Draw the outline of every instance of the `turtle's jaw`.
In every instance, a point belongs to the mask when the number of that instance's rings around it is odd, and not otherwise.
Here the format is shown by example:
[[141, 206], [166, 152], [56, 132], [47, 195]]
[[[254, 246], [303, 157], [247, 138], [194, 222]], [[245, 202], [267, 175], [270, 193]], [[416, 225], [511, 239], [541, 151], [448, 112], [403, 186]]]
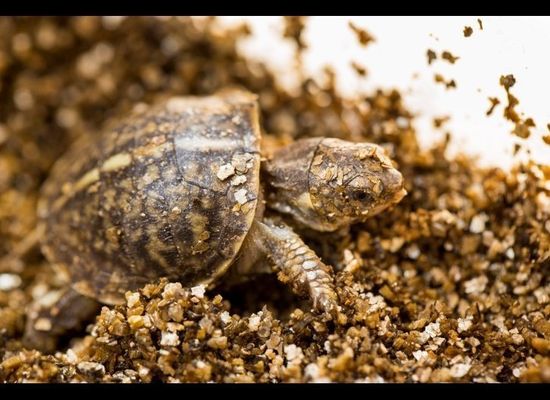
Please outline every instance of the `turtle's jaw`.
[[403, 188], [397, 190], [391, 198], [383, 201], [371, 208], [362, 212], [360, 220], [361, 222], [365, 222], [369, 218], [374, 216], [378, 214], [392, 206], [397, 204], [406, 196], [408, 192]]

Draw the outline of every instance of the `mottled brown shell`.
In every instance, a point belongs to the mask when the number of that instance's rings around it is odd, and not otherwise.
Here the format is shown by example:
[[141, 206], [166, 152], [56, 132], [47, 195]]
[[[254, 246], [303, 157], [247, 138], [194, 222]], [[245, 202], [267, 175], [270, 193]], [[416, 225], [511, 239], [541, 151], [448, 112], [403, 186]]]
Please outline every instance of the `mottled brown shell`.
[[77, 143], [57, 162], [44, 186], [38, 212], [46, 228], [42, 249], [47, 258], [69, 278], [77, 291], [106, 303], [120, 303], [126, 290], [134, 290], [163, 276], [188, 286], [209, 283], [225, 272], [237, 254], [253, 221], [259, 192], [260, 134], [256, 96], [243, 91], [231, 90], [208, 97], [175, 97], [162, 102], [110, 129], [92, 143]]

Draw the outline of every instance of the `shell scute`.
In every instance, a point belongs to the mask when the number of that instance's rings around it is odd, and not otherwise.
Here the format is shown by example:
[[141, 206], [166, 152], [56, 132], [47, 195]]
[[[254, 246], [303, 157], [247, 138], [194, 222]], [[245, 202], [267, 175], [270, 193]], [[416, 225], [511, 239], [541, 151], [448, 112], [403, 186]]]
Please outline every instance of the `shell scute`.
[[[54, 167], [50, 177], [44, 186], [38, 213], [49, 231], [43, 242], [44, 252], [51, 262], [60, 265], [71, 278], [75, 289], [106, 303], [121, 303], [124, 294], [162, 276], [190, 285], [210, 282], [225, 272], [235, 257], [253, 221], [259, 191], [260, 135], [256, 97], [246, 92], [233, 90], [206, 97], [179, 97], [166, 100], [112, 128], [95, 141], [75, 145]], [[221, 180], [218, 176], [221, 166], [230, 164], [234, 169], [232, 179]]]

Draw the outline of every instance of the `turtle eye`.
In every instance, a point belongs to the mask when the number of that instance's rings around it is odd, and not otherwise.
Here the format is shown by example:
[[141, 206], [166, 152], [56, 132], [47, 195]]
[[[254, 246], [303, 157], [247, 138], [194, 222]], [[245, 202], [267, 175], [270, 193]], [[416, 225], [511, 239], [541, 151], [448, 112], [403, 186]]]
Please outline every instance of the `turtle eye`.
[[352, 198], [357, 201], [361, 201], [362, 202], [367, 200], [371, 197], [368, 192], [361, 190], [357, 190], [359, 191], [354, 191], [352, 194]]

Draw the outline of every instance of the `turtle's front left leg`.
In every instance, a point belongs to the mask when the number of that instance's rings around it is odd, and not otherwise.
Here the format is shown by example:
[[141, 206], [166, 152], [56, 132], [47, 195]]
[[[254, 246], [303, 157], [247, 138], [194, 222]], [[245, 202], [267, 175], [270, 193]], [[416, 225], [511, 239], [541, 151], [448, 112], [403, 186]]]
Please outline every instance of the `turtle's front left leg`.
[[332, 268], [323, 263], [313, 250], [309, 248], [295, 232], [287, 225], [266, 220], [262, 222], [256, 221], [259, 244], [271, 260], [278, 275], [279, 280], [290, 285], [297, 294], [308, 294], [312, 300], [314, 308], [329, 315], [339, 322], [344, 322], [344, 315], [340, 313], [340, 308], [334, 286], [332, 272]]
[[61, 337], [84, 328], [87, 323], [92, 321], [94, 316], [98, 313], [101, 307], [99, 303], [93, 299], [84, 296], [78, 293], [71, 288], [67, 288], [61, 290], [55, 298], [45, 304], [39, 300], [30, 305], [23, 339], [23, 343], [26, 347], [38, 349], [46, 353], [53, 353], [57, 348], [58, 342]]

